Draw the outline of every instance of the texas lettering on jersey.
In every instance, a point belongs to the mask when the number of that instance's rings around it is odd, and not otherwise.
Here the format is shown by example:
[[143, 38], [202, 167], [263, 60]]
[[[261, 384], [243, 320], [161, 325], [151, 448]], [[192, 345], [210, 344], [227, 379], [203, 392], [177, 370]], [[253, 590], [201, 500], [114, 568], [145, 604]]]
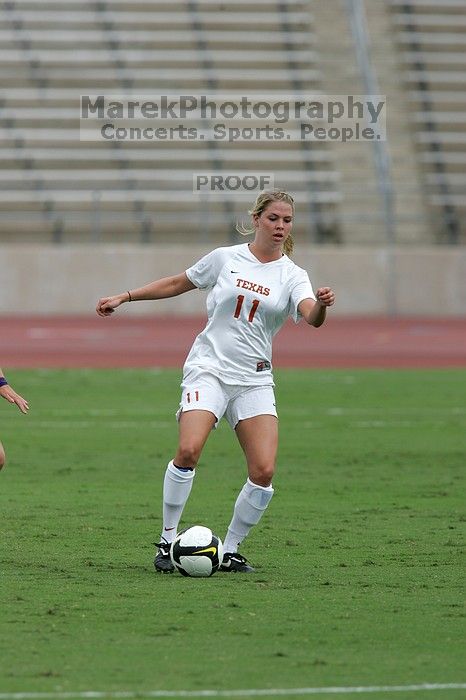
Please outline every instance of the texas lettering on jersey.
[[250, 281], [237, 278], [236, 286], [240, 288], [255, 292], [255, 293], [264, 295], [265, 296], [269, 296], [270, 292], [270, 288], [264, 287], [261, 285]]

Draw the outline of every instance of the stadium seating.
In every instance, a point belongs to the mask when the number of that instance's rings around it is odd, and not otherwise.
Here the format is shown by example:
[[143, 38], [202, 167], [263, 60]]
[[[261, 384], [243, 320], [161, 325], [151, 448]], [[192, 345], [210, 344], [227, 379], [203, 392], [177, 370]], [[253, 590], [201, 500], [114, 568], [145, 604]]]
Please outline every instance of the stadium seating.
[[402, 67], [402, 75], [411, 105], [411, 120], [417, 146], [417, 155], [423, 179], [427, 204], [431, 209], [438, 236], [438, 242], [466, 242], [466, 123], [464, 117], [464, 110], [466, 106], [466, 5], [463, 0], [444, 0], [440, 3], [429, 0], [391, 0], [392, 14]]
[[322, 91], [317, 58], [313, 46], [312, 18], [307, 3], [283, 2], [271, 9], [269, 0], [242, 0], [231, 5], [217, 0], [200, 0], [194, 3], [146, 0], [101, 2], [70, 0], [10, 0], [0, 12], [0, 87], [1, 91], [0, 158], [4, 166], [0, 173], [0, 241], [29, 240], [134, 242], [139, 241], [183, 242], [191, 233], [199, 240], [236, 240], [234, 221], [245, 218], [252, 196], [233, 197], [229, 194], [197, 195], [192, 192], [192, 172], [274, 172], [276, 185], [296, 193], [303, 224], [297, 235], [321, 237], [335, 230], [340, 193], [329, 144], [226, 143], [150, 142], [88, 142], [79, 140], [79, 94], [218, 94], [242, 91], [280, 95]]
[[[297, 200], [297, 237], [306, 241], [380, 244], [386, 242], [386, 219], [372, 148], [366, 144], [278, 142], [96, 141], [79, 140], [79, 96], [85, 94], [149, 96], [164, 94], [264, 94], [276, 96], [319, 93], [338, 95], [364, 93], [347, 14], [342, 11], [344, 4], [294, 0], [236, 0], [235, 4], [219, 0], [6, 0], [0, 8], [0, 241], [110, 242], [183, 242], [188, 239], [205, 242], [236, 241], [235, 222], [246, 218], [252, 196], [192, 194], [192, 173], [273, 172], [276, 186], [294, 192]], [[366, 4], [373, 62], [381, 93], [388, 96], [391, 131], [389, 135], [396, 241], [405, 243], [456, 242], [465, 240], [466, 131], [463, 116], [466, 105], [466, 8], [463, 0], [389, 0]]]

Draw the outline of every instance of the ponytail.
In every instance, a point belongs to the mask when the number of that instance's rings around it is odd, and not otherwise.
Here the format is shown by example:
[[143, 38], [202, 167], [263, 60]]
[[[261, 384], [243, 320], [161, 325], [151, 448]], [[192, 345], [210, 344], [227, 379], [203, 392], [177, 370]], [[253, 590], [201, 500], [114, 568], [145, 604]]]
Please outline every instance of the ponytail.
[[289, 257], [291, 257], [293, 253], [294, 247], [294, 242], [293, 238], [291, 234], [289, 234], [283, 246], [283, 252]]

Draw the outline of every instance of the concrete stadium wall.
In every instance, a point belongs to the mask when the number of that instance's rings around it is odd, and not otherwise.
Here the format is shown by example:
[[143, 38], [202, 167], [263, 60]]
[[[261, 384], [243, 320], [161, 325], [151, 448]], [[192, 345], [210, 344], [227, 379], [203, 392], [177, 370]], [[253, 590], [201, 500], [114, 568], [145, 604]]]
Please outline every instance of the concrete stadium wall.
[[[77, 315], [93, 313], [97, 298], [140, 286], [157, 278], [181, 272], [209, 249], [199, 246], [157, 247], [125, 246], [20, 246], [2, 245], [0, 249], [0, 315]], [[308, 270], [314, 286], [331, 285], [337, 294], [336, 315], [385, 315], [466, 316], [466, 247], [435, 247], [382, 249], [363, 247], [315, 247], [309, 251], [297, 250], [294, 258], [297, 264]], [[204, 314], [204, 293], [195, 291], [177, 298], [158, 302], [141, 302], [125, 307], [125, 312], [134, 315], [169, 315]]]

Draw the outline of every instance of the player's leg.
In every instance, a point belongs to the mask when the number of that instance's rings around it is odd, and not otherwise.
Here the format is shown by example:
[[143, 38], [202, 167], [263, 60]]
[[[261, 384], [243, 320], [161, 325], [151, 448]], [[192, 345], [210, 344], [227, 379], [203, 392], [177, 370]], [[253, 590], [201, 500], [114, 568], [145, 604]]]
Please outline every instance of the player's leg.
[[6, 458], [4, 449], [2, 444], [0, 441], [0, 470], [2, 469], [5, 464]]
[[176, 535], [183, 510], [191, 492], [196, 466], [205, 443], [216, 421], [216, 416], [209, 411], [201, 410], [192, 410], [187, 412], [182, 412], [179, 418], [179, 442], [175, 457], [168, 465], [165, 473], [163, 485], [163, 520], [161, 536], [157, 554], [154, 561], [154, 565], [157, 571], [168, 573], [174, 570], [169, 554], [170, 546]]
[[179, 434], [178, 447], [173, 462], [179, 467], [191, 469], [195, 468], [207, 439], [218, 420], [212, 411], [196, 409], [188, 411], [183, 410], [180, 415], [179, 420]]
[[179, 439], [178, 446], [174, 459], [170, 461], [166, 469], [163, 487], [163, 522], [159, 550], [154, 562], [156, 570], [165, 572], [174, 570], [169, 555], [170, 545], [176, 535], [181, 517], [192, 488], [196, 465], [209, 434], [223, 414], [227, 404], [227, 399], [217, 378], [207, 373], [192, 371], [183, 379], [181, 404], [177, 416], [179, 423]]
[[273, 495], [273, 489], [271, 483], [274, 471], [278, 444], [278, 422], [276, 417], [269, 415], [261, 415], [238, 422], [236, 429], [236, 434], [246, 457], [248, 468], [248, 478], [241, 491], [235, 504], [233, 515], [224, 544], [225, 552], [234, 553], [253, 526], [259, 522]]
[[163, 526], [161, 536], [163, 541], [171, 543], [175, 537], [182, 512], [190, 494], [195, 473], [195, 469], [205, 443], [215, 424], [217, 418], [212, 412], [204, 410], [193, 410], [182, 413], [179, 418], [179, 443], [174, 459], [169, 462], [165, 473], [163, 489]]
[[249, 394], [238, 412], [239, 416], [262, 410], [270, 412], [239, 420], [235, 427], [235, 431], [246, 458], [248, 469], [248, 478], [236, 500], [232, 517], [224, 543], [225, 556], [222, 570], [249, 572], [254, 570], [242, 556], [237, 554], [238, 547], [253, 527], [259, 522], [273, 495], [273, 489], [271, 484], [275, 466], [278, 443], [278, 421], [274, 406], [272, 387], [264, 387]]
[[249, 480], [260, 487], [269, 488], [274, 474], [278, 447], [278, 420], [276, 416], [270, 415], [259, 415], [238, 422], [235, 431], [246, 458]]

